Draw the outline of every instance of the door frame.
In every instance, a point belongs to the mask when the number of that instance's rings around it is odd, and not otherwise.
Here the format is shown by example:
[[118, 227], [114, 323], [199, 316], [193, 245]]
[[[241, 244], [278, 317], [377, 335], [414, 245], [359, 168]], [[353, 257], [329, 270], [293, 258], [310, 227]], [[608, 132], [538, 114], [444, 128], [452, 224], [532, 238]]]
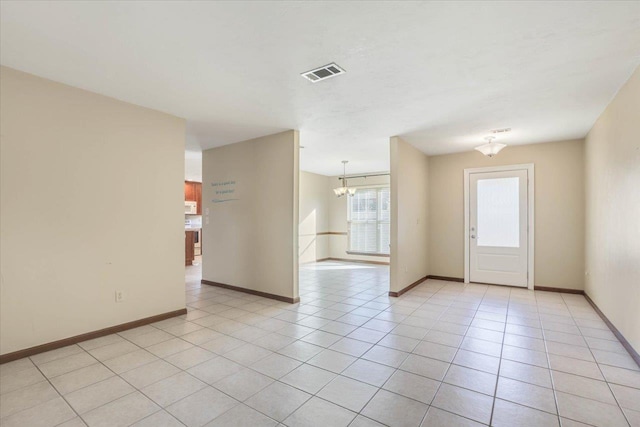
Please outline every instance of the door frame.
[[464, 283], [470, 283], [470, 244], [469, 240], [470, 236], [469, 230], [470, 220], [470, 175], [474, 173], [497, 172], [520, 170], [527, 170], [528, 183], [527, 184], [527, 194], [528, 198], [527, 202], [528, 210], [527, 214], [528, 220], [528, 253], [527, 268], [528, 274], [527, 287], [530, 291], [534, 289], [534, 251], [535, 245], [534, 238], [535, 234], [534, 225], [534, 204], [535, 200], [534, 193], [534, 187], [535, 179], [533, 163], [523, 164], [485, 167], [464, 169], [464, 248]]

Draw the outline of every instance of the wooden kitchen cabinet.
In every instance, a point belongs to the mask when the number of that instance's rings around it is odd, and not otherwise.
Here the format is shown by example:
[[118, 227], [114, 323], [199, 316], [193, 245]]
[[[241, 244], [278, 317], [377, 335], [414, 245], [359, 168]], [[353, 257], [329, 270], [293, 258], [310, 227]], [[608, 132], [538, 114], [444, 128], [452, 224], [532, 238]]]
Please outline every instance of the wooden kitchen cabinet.
[[202, 215], [202, 183], [190, 181], [185, 181], [185, 201], [197, 201], [197, 215]]
[[185, 201], [195, 201], [196, 199], [194, 182], [186, 181], [185, 182], [185, 191], [184, 189], [185, 197]]
[[194, 249], [195, 241], [195, 231], [185, 231], [185, 266], [192, 265], [195, 258], [195, 253]]

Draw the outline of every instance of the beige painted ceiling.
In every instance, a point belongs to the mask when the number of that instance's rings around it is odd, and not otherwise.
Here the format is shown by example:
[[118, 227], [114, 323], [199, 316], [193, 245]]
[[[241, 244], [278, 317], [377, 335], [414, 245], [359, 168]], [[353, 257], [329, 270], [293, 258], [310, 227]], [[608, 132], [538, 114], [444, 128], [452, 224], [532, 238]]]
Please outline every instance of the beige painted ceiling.
[[[2, 1], [0, 13], [0, 61], [4, 65], [188, 119], [188, 148], [209, 148], [293, 128], [301, 131], [301, 168], [324, 174], [341, 173], [341, 159], [350, 159], [349, 172], [389, 170], [389, 136], [400, 135], [429, 155], [466, 151], [480, 144], [490, 129], [510, 127], [514, 130], [500, 142], [522, 144], [583, 137], [610, 100], [640, 62], [640, 2], [172, 2]], [[348, 72], [315, 84], [301, 78], [300, 73], [334, 61]]]

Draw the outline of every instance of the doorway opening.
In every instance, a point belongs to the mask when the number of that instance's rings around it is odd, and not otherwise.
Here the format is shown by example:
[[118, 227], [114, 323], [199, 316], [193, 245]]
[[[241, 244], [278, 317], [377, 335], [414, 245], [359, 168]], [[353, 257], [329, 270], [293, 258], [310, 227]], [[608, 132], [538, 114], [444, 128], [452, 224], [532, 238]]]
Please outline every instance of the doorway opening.
[[301, 170], [299, 184], [299, 234], [298, 238], [299, 280], [299, 294], [301, 304], [314, 304], [336, 311], [326, 313], [335, 317], [341, 309], [346, 314], [375, 299], [388, 294], [389, 287], [390, 233], [390, 175], [385, 172], [374, 172], [366, 174], [346, 176], [351, 194], [337, 195], [335, 188], [343, 186], [343, 177], [321, 175]]
[[471, 282], [525, 287], [533, 290], [534, 280], [534, 164], [521, 164], [517, 165], [464, 169], [465, 251], [465, 267], [464, 280], [466, 284]]

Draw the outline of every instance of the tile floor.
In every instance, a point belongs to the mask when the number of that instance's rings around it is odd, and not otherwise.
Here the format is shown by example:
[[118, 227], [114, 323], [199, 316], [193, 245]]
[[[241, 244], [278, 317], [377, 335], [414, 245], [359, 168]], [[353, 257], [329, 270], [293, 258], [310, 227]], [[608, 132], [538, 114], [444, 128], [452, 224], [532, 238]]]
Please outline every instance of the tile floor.
[[397, 299], [387, 297], [388, 267], [326, 262], [302, 266], [300, 288], [302, 304], [290, 305], [237, 292], [200, 285], [200, 266], [188, 267], [186, 277], [187, 315], [23, 359], [0, 366], [0, 425], [5, 426], [298, 426], [523, 426], [640, 426], [640, 369], [582, 296], [521, 290], [496, 286], [472, 285], [430, 280]]

